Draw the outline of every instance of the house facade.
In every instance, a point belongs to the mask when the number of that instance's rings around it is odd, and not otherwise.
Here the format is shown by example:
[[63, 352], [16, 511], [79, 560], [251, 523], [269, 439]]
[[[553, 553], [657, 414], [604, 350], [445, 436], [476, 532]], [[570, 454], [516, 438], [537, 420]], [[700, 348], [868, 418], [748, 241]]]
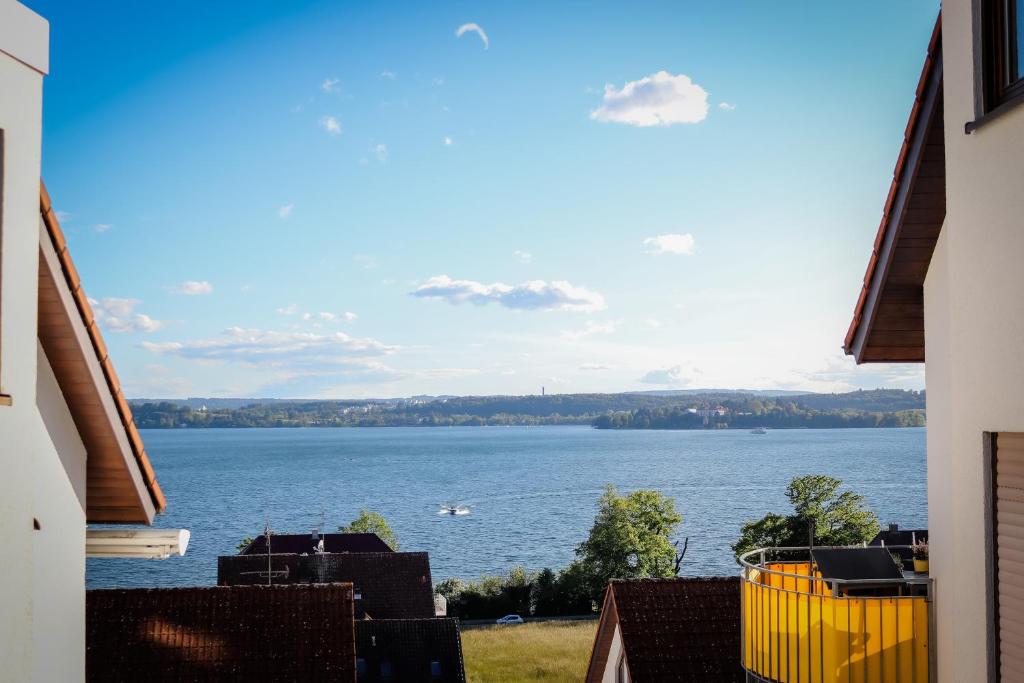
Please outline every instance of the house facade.
[[85, 679], [85, 568], [88, 522], [150, 524], [165, 502], [132, 419], [51, 203], [40, 181], [42, 102], [43, 80], [48, 70], [48, 22], [14, 0], [0, 0], [0, 321], [0, 461], [5, 473], [0, 479], [0, 576], [0, 681], [72, 681]]
[[1024, 675], [1024, 627], [1020, 616], [1024, 600], [1024, 510], [1024, 292], [1024, 271], [1018, 259], [1024, 251], [1024, 30], [1024, 4], [1017, 0], [946, 0], [932, 42], [863, 287], [844, 347], [859, 362], [923, 362], [927, 373], [927, 439], [930, 569], [935, 591], [935, 670], [939, 681], [1021, 680]]

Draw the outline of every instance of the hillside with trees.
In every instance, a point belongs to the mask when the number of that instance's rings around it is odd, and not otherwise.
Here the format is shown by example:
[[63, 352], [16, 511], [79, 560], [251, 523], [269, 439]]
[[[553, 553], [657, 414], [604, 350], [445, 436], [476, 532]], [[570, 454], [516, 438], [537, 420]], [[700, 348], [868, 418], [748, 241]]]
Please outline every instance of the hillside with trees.
[[727, 428], [876, 427], [923, 426], [925, 392], [882, 389], [838, 394], [771, 395], [764, 393], [718, 392], [661, 395], [648, 393], [574, 394], [507, 396], [425, 397], [365, 400], [275, 401], [224, 399], [147, 400], [130, 402], [136, 424], [141, 428], [299, 427], [468, 426], [545, 425], [590, 425], [604, 429], [704, 429]]

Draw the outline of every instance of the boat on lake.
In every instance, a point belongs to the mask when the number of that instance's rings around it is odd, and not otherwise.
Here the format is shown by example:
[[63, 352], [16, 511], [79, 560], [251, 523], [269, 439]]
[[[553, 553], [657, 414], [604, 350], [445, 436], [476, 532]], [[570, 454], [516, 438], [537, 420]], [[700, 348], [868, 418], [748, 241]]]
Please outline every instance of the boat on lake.
[[751, 434], [757, 434], [762, 435], [767, 433], [767, 429], [764, 427], [759, 427], [750, 431]]

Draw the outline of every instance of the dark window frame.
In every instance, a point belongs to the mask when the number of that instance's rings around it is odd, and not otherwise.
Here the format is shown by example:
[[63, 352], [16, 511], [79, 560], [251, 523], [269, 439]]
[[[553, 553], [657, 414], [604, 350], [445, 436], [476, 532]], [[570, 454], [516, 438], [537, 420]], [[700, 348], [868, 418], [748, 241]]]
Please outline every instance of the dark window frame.
[[[987, 122], [1024, 102], [1024, 69], [1018, 69], [1018, 52], [1024, 48], [1024, 37], [1016, 34], [1017, 29], [1016, 12], [1024, 9], [1019, 7], [1021, 0], [975, 0], [974, 43], [976, 90], [975, 120], [966, 124], [965, 132], [969, 134]], [[1010, 74], [1016, 77], [1011, 79]]]

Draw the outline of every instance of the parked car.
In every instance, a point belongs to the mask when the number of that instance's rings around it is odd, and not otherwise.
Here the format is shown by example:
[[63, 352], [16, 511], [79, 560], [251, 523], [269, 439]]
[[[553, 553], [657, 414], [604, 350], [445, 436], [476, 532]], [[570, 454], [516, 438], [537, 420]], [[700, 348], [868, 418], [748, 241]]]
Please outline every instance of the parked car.
[[496, 620], [496, 624], [501, 625], [523, 624], [524, 622], [523, 618], [517, 614], [510, 614]]

